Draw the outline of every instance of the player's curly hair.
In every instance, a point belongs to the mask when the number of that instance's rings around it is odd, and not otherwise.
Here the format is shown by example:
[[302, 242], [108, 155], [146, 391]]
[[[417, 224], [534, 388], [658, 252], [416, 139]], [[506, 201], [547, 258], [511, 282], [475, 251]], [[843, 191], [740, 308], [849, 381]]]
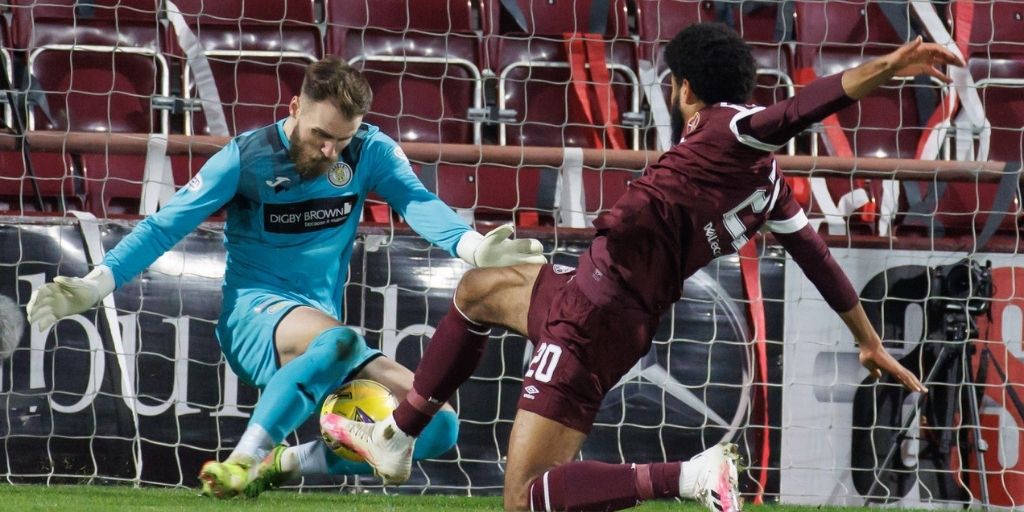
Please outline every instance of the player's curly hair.
[[745, 104], [751, 97], [756, 81], [756, 65], [749, 45], [734, 31], [722, 23], [697, 23], [689, 26], [680, 31], [666, 47], [664, 54], [666, 62], [677, 82], [681, 84], [683, 79], [688, 80], [692, 91], [707, 105], [723, 102]]
[[327, 56], [322, 59], [309, 65], [306, 70], [301, 89], [302, 95], [315, 102], [327, 100], [332, 101], [347, 118], [352, 119], [366, 114], [369, 110], [373, 95], [371, 88], [362, 73], [352, 67], [346, 62], [334, 56]]

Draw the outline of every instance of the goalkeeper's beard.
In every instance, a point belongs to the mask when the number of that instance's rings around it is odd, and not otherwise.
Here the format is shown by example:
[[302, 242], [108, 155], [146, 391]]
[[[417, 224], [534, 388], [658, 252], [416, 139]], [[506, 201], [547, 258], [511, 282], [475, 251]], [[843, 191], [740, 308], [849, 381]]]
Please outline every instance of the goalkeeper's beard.
[[319, 151], [314, 151], [314, 157], [303, 151], [304, 146], [299, 136], [300, 129], [297, 121], [296, 124], [289, 138], [289, 157], [295, 166], [295, 170], [304, 180], [316, 178], [326, 173], [334, 162], [322, 157]]

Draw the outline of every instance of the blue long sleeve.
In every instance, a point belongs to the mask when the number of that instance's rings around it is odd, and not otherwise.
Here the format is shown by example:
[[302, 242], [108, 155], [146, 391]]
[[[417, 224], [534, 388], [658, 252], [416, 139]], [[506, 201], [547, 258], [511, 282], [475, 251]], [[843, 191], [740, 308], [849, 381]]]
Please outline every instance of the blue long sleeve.
[[103, 264], [111, 268], [118, 288], [135, 277], [235, 195], [239, 182], [240, 162], [238, 144], [233, 140], [211, 158], [188, 184], [180, 189], [161, 210], [140, 222], [131, 233], [104, 257]]
[[446, 204], [426, 188], [413, 172], [405, 154], [394, 141], [387, 139], [390, 144], [383, 142], [371, 146], [368, 151], [377, 152], [375, 159], [379, 164], [375, 172], [374, 190], [382, 196], [405, 220], [423, 238], [455, 255], [459, 239], [471, 228]]

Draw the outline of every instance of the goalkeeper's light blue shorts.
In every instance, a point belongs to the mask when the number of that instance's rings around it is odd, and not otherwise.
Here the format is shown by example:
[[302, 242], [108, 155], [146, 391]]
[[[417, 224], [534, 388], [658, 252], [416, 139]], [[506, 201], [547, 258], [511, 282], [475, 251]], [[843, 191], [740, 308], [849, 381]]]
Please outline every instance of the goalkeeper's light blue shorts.
[[[275, 330], [283, 318], [296, 307], [306, 306], [318, 309], [301, 298], [257, 289], [230, 290], [225, 288], [222, 313], [216, 329], [216, 333], [222, 352], [231, 368], [244, 382], [263, 389], [280, 367], [275, 341]], [[360, 344], [352, 350], [344, 372], [349, 379], [368, 362], [383, 354], [378, 350], [369, 348], [360, 336]]]

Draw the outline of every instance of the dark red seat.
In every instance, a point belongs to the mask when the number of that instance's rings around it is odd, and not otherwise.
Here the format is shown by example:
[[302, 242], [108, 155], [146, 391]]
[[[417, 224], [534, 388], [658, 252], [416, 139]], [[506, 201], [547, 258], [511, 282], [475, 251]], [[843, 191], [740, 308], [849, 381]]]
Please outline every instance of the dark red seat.
[[[272, 0], [248, 0], [244, 2], [215, 2], [207, 0], [181, 0], [175, 2], [186, 22], [202, 45], [211, 69], [225, 116], [229, 134], [234, 135], [270, 124], [288, 115], [288, 102], [299, 93], [306, 66], [323, 56], [323, 44], [311, 1], [283, 2]], [[198, 98], [190, 66], [173, 32], [169, 30], [167, 46], [181, 65], [184, 97]], [[210, 134], [203, 111], [198, 110], [185, 115], [185, 133]]]
[[32, 155], [33, 174], [29, 174], [24, 163], [21, 152], [0, 152], [0, 210], [18, 214], [29, 212], [64, 212], [71, 209], [81, 210], [85, 209], [90, 188], [97, 185], [86, 180], [83, 170], [74, 164], [69, 154], [62, 157], [51, 154], [37, 153]]
[[709, 0], [693, 0], [673, 1], [651, 0], [636, 0], [638, 33], [640, 41], [638, 47], [640, 58], [655, 62], [661, 61], [663, 48], [679, 31], [688, 26], [695, 23], [716, 21], [713, 2]]
[[366, 121], [379, 126], [383, 131], [399, 141], [462, 143], [481, 142], [481, 124], [470, 119], [483, 105], [483, 83], [479, 67], [481, 40], [476, 31], [481, 23], [467, 0], [376, 0], [372, 2], [346, 2], [331, 0], [327, 5], [328, 43], [330, 52], [342, 56], [364, 72], [374, 91], [374, 101]]
[[[637, 0], [637, 23], [639, 31], [639, 52], [641, 57], [653, 62], [658, 72], [658, 77], [667, 100], [670, 89], [670, 72], [665, 65], [662, 53], [666, 44], [681, 30], [694, 23], [716, 21], [713, 3], [707, 0], [701, 1], [687, 0], [681, 1]], [[742, 16], [738, 9], [736, 26], [738, 31], [746, 30], [750, 33], [744, 36], [750, 43], [758, 68], [757, 84], [751, 102], [763, 105], [769, 105], [791, 96], [794, 92], [790, 69], [791, 55], [787, 45], [771, 42], [771, 33], [760, 17]], [[763, 10], [774, 16], [774, 9], [767, 6]], [[741, 23], [749, 17], [753, 20], [747, 26]], [[758, 38], [750, 40], [751, 34], [756, 34]], [[774, 17], [771, 22], [774, 28]]]
[[[1024, 53], [1015, 55], [1005, 54], [971, 58], [967, 65], [974, 79], [988, 120], [991, 125], [988, 160], [1020, 162], [1024, 159], [1024, 94]], [[999, 185], [994, 183], [950, 183], [938, 206], [938, 219], [945, 227], [977, 232], [982, 230], [991, 212], [997, 209], [995, 203]], [[1021, 214], [1020, 197], [1016, 192], [1015, 197], [1003, 211], [1007, 213], [999, 225], [1001, 230], [1013, 234], [1018, 228]]]
[[[798, 81], [807, 82], [815, 76], [825, 76], [844, 70], [891, 51], [904, 43], [905, 37], [899, 34], [875, 3], [863, 1], [852, 2], [799, 1], [796, 5], [796, 62]], [[900, 158], [915, 158], [918, 144], [927, 120], [941, 98], [940, 84], [908, 81], [900, 83], [895, 81], [882, 87], [857, 104], [838, 113], [839, 122], [844, 132], [853, 156]], [[927, 105], [921, 107], [918, 96], [927, 93]]]
[[[158, 20], [159, 1], [153, 0], [104, 0], [83, 4], [68, 0], [41, 2], [21, 0], [11, 3], [11, 48], [23, 57], [41, 102], [29, 111], [28, 129], [143, 133], [168, 132], [169, 114], [155, 105], [154, 98], [169, 96], [169, 71], [161, 50], [161, 26]], [[144, 157], [108, 154], [105, 148], [99, 147], [80, 156], [78, 173], [84, 172], [87, 194], [84, 207], [104, 217], [110, 210], [136, 212], [141, 191]], [[38, 176], [64, 176], [69, 166], [68, 155], [33, 155], [34, 170]]]
[[[461, 166], [450, 165], [437, 167], [436, 194], [452, 208], [472, 210], [474, 218], [479, 221], [508, 222], [515, 221], [536, 225], [541, 218], [545, 224], [551, 223], [551, 209], [550, 198], [546, 199], [539, 194], [552, 192], [541, 185], [541, 174], [557, 171], [526, 167], [520, 168], [497, 166]], [[534, 220], [524, 222], [524, 216]]]
[[498, 106], [512, 120], [501, 125], [499, 138], [503, 144], [516, 145], [592, 147], [598, 146], [594, 139], [595, 130], [602, 146], [611, 147], [606, 129], [595, 125], [600, 118], [588, 119], [574, 91], [564, 34], [594, 32], [589, 20], [602, 19], [604, 26], [605, 58], [611, 80], [611, 90], [618, 106], [619, 118], [611, 121], [623, 130], [626, 147], [638, 147], [640, 134], [631, 122], [626, 122], [630, 112], [638, 112], [640, 99], [639, 81], [634, 71], [637, 67], [635, 43], [629, 38], [625, 0], [611, 1], [607, 15], [591, 13], [592, 1], [548, 2], [517, 1], [526, 25], [521, 27], [510, 21], [508, 12], [499, 16], [498, 0], [488, 0], [490, 17], [484, 19], [489, 63], [498, 77]]

